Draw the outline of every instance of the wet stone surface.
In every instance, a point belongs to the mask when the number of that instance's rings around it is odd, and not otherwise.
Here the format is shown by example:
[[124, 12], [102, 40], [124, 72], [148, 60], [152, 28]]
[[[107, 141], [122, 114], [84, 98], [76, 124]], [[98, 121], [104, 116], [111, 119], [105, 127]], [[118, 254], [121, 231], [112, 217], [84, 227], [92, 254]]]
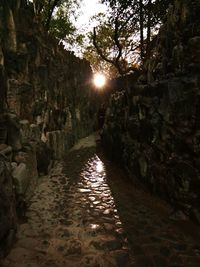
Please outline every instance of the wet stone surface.
[[166, 210], [147, 194], [139, 189], [133, 187], [121, 174], [117, 168], [112, 167], [110, 163], [103, 158], [102, 154], [97, 153], [96, 147], [73, 150], [66, 157], [64, 161], [57, 164], [48, 177], [42, 178], [32, 199], [27, 212], [27, 221], [19, 226], [17, 241], [3, 263], [3, 267], [104, 267], [149, 267], [195, 267], [200, 266], [200, 246], [197, 238], [193, 237], [170, 220]]

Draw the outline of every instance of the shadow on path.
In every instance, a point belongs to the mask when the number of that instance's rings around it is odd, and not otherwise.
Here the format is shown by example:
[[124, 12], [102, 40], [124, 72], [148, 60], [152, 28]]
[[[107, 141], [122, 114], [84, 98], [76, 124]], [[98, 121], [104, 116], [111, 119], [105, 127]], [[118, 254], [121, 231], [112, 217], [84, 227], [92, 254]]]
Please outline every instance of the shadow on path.
[[167, 203], [145, 191], [134, 184], [121, 168], [115, 164], [110, 162], [103, 152], [102, 148], [99, 146], [97, 149], [97, 153], [99, 157], [104, 163], [107, 177], [107, 181], [112, 193], [117, 210], [128, 238], [129, 243], [135, 258], [135, 262], [136, 266], [157, 266], [191, 267], [200, 266], [200, 247], [199, 243], [200, 239], [200, 230], [199, 226], [195, 225], [191, 222], [187, 221], [172, 221], [169, 217], [171, 209]]

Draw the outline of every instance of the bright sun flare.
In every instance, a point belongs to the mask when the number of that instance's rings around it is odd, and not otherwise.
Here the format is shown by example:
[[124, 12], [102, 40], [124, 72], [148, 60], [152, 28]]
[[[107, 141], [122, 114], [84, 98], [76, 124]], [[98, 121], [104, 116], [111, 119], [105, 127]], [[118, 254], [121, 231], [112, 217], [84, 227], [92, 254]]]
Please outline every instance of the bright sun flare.
[[94, 79], [93, 79], [95, 86], [100, 88], [104, 86], [106, 82], [106, 79], [104, 75], [99, 73], [98, 73], [94, 75]]

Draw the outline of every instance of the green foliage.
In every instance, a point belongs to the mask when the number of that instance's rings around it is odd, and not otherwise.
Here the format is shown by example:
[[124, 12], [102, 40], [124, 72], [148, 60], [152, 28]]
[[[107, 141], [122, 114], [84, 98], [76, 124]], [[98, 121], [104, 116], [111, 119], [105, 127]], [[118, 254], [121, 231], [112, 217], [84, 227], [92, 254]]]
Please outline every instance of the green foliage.
[[[126, 9], [122, 10], [115, 7], [111, 8], [106, 17], [101, 14], [99, 16], [95, 16], [95, 21], [98, 21], [98, 25], [95, 30], [94, 33], [90, 33], [89, 38], [90, 42], [94, 42], [93, 43], [96, 49], [92, 49], [92, 55], [95, 56], [95, 61], [102, 65], [102, 59], [105, 63], [105, 66], [108, 71], [115, 68], [115, 73], [117, 72], [122, 75], [129, 72], [129, 71], [134, 70], [138, 66], [139, 58], [138, 34], [139, 28], [138, 20], [135, 19], [134, 15], [132, 8], [128, 6]], [[86, 48], [91, 51], [91, 47]], [[109, 63], [112, 67], [108, 68]]]
[[[149, 7], [150, 7], [151, 11], [151, 14], [152, 22], [155, 22], [155, 24], [164, 20], [165, 18], [166, 12], [169, 5], [174, 3], [174, 0], [154, 0], [150, 1], [146, 0], [142, 0], [142, 2], [145, 14], [144, 21], [145, 23], [145, 19], [147, 15]], [[102, 0], [102, 3], [104, 3], [111, 7], [113, 10], [116, 9], [121, 12], [121, 11], [126, 10], [132, 10], [133, 13], [135, 8], [138, 9], [139, 3], [141, 1], [137, 0]], [[149, 2], [151, 2], [151, 6], [148, 5]]]
[[97, 72], [104, 73], [106, 76], [111, 78], [119, 76], [118, 75], [118, 73], [116, 69], [113, 65], [108, 63], [101, 58], [96, 51], [93, 45], [88, 45], [85, 49], [83, 53], [83, 57], [89, 61], [91, 65], [94, 72]]
[[82, 36], [79, 34], [77, 34], [77, 30], [72, 21], [75, 20], [77, 15], [77, 10], [79, 6], [80, 0], [34, 0], [34, 6], [35, 14], [39, 19], [44, 28], [59, 40], [64, 40], [70, 44], [74, 42], [81, 44], [82, 42]]
[[76, 29], [70, 20], [69, 14], [69, 10], [68, 10], [62, 6], [60, 7], [59, 7], [55, 15], [52, 17], [49, 30], [53, 35], [59, 39], [65, 39], [67, 35], [72, 35], [75, 31]]
[[96, 59], [99, 59], [99, 56], [108, 63], [113, 64], [121, 75], [135, 70], [143, 62], [145, 57], [148, 57], [149, 53], [150, 42], [157, 31], [160, 25], [164, 21], [168, 5], [175, 0], [102, 0], [102, 3], [106, 4], [110, 9], [109, 15], [107, 15], [107, 20], [103, 20], [99, 17], [99, 24], [96, 28], [93, 37], [89, 39], [93, 41], [97, 54]]
[[[112, 21], [111, 22], [110, 17], [105, 17], [105, 14], [100, 13], [93, 18], [98, 25], [97, 29], [98, 33], [96, 37], [96, 41], [101, 48], [102, 52], [105, 56], [107, 58], [112, 62], [116, 56], [118, 52], [115, 41], [113, 37], [115, 33], [115, 28]], [[88, 36], [88, 41], [89, 45], [86, 46], [83, 55], [86, 59], [90, 61], [94, 70], [97, 71], [102, 71], [111, 77], [115, 77], [120, 73], [115, 66], [104, 60], [102, 58], [97, 52], [95, 48], [92, 44], [93, 40], [93, 32], [89, 32], [87, 38]], [[129, 46], [130, 40], [130, 33], [129, 28], [123, 28], [119, 37], [120, 41], [124, 48], [119, 64], [124, 67], [129, 65], [126, 59], [127, 55], [130, 51], [127, 50], [131, 47]]]

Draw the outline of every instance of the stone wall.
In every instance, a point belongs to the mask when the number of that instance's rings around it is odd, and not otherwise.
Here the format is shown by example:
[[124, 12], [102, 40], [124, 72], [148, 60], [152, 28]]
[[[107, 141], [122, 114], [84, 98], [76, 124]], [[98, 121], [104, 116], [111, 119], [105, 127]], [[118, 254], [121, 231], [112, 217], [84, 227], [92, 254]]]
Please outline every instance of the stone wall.
[[[71, 52], [65, 50], [62, 44], [59, 45], [57, 40], [47, 34], [42, 28], [34, 11], [32, 4], [28, 1], [0, 1], [0, 124], [0, 154], [7, 163], [1, 166], [1, 174], [0, 183], [4, 185], [4, 180], [9, 180], [8, 185], [1, 187], [0, 198], [0, 206], [4, 205], [2, 197], [9, 199], [5, 209], [1, 209], [0, 222], [0, 239], [6, 236], [16, 222], [16, 216], [14, 211], [17, 206], [22, 214], [24, 200], [28, 199], [33, 191], [38, 177], [38, 173], [47, 174], [53, 160], [60, 159], [78, 139], [87, 135], [93, 130], [93, 119], [94, 113], [92, 109], [93, 93], [91, 87], [91, 80], [92, 72], [88, 62], [77, 57]], [[15, 188], [14, 196], [6, 191], [11, 192]], [[6, 176], [4, 174], [10, 171], [10, 175]], [[6, 229], [1, 225], [7, 224]], [[6, 210], [12, 210], [11, 214]]]
[[2, 243], [6, 249], [8, 247], [12, 244], [9, 243], [13, 238], [15, 234], [17, 227], [16, 228], [17, 223], [16, 216], [16, 205], [15, 194], [13, 184], [13, 180], [11, 174], [11, 166], [9, 165], [7, 160], [5, 160], [4, 156], [0, 154], [0, 231], [0, 239], [1, 243], [0, 244], [0, 258], [1, 260], [2, 252]]
[[1, 74], [2, 78], [5, 82], [5, 93], [2, 101], [4, 104], [4, 111], [7, 109], [10, 113], [14, 113], [22, 120], [28, 120], [29, 125], [34, 124], [39, 126], [43, 141], [47, 141], [48, 132], [65, 130], [73, 135], [74, 141], [78, 138], [88, 133], [92, 128], [92, 123], [91, 100], [92, 91], [90, 84], [92, 73], [89, 63], [85, 60], [80, 59], [71, 52], [65, 50], [62, 44], [58, 45], [58, 41], [43, 31], [34, 13], [32, 3], [26, 4], [26, 1], [21, 1], [21, 5], [16, 6], [5, 1], [0, 5], [0, 11], [2, 15], [0, 23], [1, 35], [1, 46], [0, 53], [2, 60], [0, 61], [2, 68]]
[[166, 23], [162, 27], [158, 35], [155, 46], [150, 57], [144, 64], [143, 71], [137, 80], [129, 81], [127, 90], [118, 91], [112, 95], [107, 111], [106, 120], [102, 133], [102, 140], [110, 155], [121, 163], [133, 175], [141, 182], [146, 184], [150, 190], [169, 201], [175, 209], [183, 212], [182, 216], [189, 216], [200, 224], [200, 163], [199, 159], [200, 145], [200, 67], [200, 29], [198, 13], [199, 7], [199, 1], [182, 1], [176, 0], [173, 6], [169, 7]]

